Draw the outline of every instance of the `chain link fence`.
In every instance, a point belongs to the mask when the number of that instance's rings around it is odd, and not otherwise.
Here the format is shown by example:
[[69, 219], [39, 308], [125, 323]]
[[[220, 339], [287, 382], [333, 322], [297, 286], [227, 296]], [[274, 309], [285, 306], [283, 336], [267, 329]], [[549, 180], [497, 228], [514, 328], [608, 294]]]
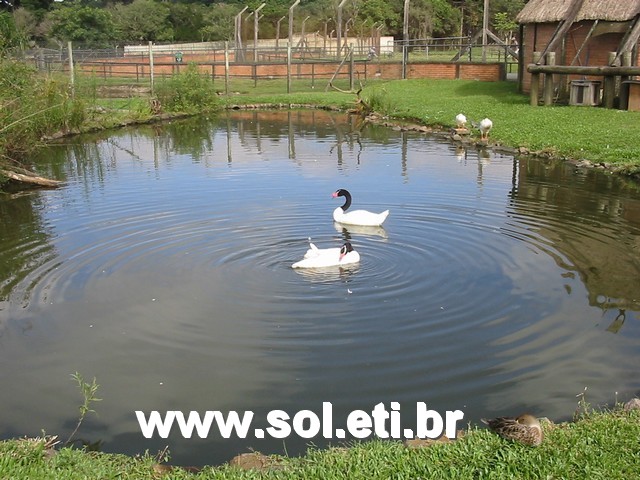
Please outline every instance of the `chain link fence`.
[[438, 71], [437, 65], [451, 65], [500, 66], [502, 72], [513, 73], [517, 71], [517, 46], [497, 43], [483, 46], [469, 37], [414, 39], [405, 42], [394, 40], [390, 37], [345, 38], [339, 47], [335, 38], [328, 38], [316, 33], [309, 36], [295, 39], [291, 46], [284, 40], [260, 40], [257, 44], [249, 43], [212, 42], [181, 44], [153, 44], [118, 47], [107, 49], [87, 49], [71, 44], [57, 49], [36, 49], [22, 52], [22, 57], [42, 72], [70, 76], [76, 86], [90, 85], [96, 96], [111, 97], [152, 96], [155, 83], [184, 71], [190, 65], [196, 65], [199, 72], [210, 77], [218, 93], [227, 95], [259, 88], [261, 92], [272, 93], [299, 92], [333, 88], [352, 90], [369, 81], [444, 75]]

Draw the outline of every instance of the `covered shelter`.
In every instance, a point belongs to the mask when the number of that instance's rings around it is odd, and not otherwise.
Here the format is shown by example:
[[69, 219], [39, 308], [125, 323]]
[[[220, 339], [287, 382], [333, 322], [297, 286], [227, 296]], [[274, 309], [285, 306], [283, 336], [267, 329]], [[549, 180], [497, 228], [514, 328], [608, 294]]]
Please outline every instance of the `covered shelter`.
[[[556, 95], [563, 92], [567, 93], [571, 80], [591, 81], [595, 84], [607, 80], [607, 75], [588, 75], [595, 71], [578, 67], [625, 67], [638, 66], [640, 62], [639, 42], [640, 34], [640, 0], [530, 0], [518, 15], [516, 19], [520, 26], [520, 54], [519, 85], [522, 92], [531, 92], [532, 76], [529, 65], [562, 65], [566, 74], [553, 76], [555, 84], [554, 88]], [[617, 88], [620, 88], [620, 80], [633, 80], [632, 74], [617, 78]], [[564, 67], [577, 67], [570, 70]]]

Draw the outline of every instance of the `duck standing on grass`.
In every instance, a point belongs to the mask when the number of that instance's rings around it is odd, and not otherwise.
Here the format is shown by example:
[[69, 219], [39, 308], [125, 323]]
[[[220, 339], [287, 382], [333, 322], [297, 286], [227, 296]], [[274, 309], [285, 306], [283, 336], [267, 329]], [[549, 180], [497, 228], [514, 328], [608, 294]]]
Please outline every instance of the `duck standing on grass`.
[[466, 127], [467, 119], [465, 115], [461, 113], [459, 113], [455, 118], [456, 124], [458, 129], [466, 129]]
[[500, 417], [488, 420], [482, 418], [482, 422], [488, 425], [491, 430], [503, 438], [530, 446], [538, 446], [542, 443], [543, 437], [543, 432], [540, 423], [537, 418], [529, 414], [523, 414], [517, 417]]
[[493, 128], [493, 123], [489, 118], [485, 118], [479, 122], [479, 129], [481, 133], [481, 140], [487, 141], [488, 139], [489, 131]]

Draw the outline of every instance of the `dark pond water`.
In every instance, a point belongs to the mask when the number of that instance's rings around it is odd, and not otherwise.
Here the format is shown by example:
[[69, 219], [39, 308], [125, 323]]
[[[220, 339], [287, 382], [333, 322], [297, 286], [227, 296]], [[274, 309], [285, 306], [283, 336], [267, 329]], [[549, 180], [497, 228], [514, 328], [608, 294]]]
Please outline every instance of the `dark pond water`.
[[[417, 401], [440, 412], [461, 409], [467, 422], [478, 423], [480, 417], [530, 412], [556, 420], [569, 419], [585, 386], [587, 400], [597, 405], [626, 399], [639, 391], [640, 329], [640, 190], [632, 183], [594, 171], [580, 172], [569, 166], [522, 160], [485, 151], [462, 151], [450, 143], [419, 134], [357, 124], [354, 118], [320, 112], [266, 113], [239, 112], [223, 118], [190, 120], [70, 139], [34, 160], [41, 172], [66, 180], [65, 188], [0, 196], [0, 423], [2, 437], [40, 434], [42, 429], [65, 440], [76, 424], [81, 396], [70, 375], [76, 371], [100, 384], [96, 414], [88, 416], [77, 437], [89, 441], [102, 440], [102, 450], [129, 453], [160, 450], [168, 444], [175, 464], [217, 464], [251, 448], [270, 453], [300, 454], [309, 443], [328, 445], [323, 437], [278, 439], [232, 438], [183, 439], [175, 427], [169, 439], [143, 438], [134, 411], [253, 411], [259, 425], [271, 409], [321, 411], [322, 402], [332, 402], [336, 426], [353, 410], [400, 402], [403, 425], [412, 426]], [[290, 268], [305, 253], [309, 236], [320, 247], [336, 247], [349, 238], [363, 259], [356, 267], [308, 273]], [[382, 229], [343, 227], [333, 223], [332, 212], [342, 201], [330, 198], [337, 188], [347, 188], [354, 195], [354, 208], [392, 211]]]

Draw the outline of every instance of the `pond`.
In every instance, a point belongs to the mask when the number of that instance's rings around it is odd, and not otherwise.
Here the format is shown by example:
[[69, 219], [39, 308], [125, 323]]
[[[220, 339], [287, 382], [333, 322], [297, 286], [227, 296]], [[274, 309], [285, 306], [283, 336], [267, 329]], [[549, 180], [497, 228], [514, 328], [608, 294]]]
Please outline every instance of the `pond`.
[[[252, 448], [267, 453], [298, 455], [310, 445], [339, 445], [341, 440], [291, 435], [284, 439], [211, 435], [186, 439], [175, 426], [168, 438], [144, 438], [135, 411], [254, 412], [254, 424], [264, 426], [269, 410], [322, 412], [323, 402], [332, 402], [334, 426], [343, 424], [349, 412], [398, 401], [404, 427], [415, 422], [417, 401], [441, 413], [458, 409], [465, 413], [459, 428], [487, 417], [529, 412], [558, 421], [570, 419], [582, 392], [593, 405], [628, 399], [640, 390], [637, 366], [640, 359], [640, 191], [635, 183], [594, 170], [582, 171], [567, 164], [518, 159], [488, 150], [465, 149], [443, 138], [361, 123], [357, 117], [319, 111], [235, 112], [216, 118], [198, 118], [66, 139], [33, 160], [40, 172], [66, 181], [63, 188], [0, 196], [0, 401], [2, 438], [50, 432], [66, 441], [78, 421], [82, 396], [71, 376], [75, 371], [99, 384], [98, 401], [73, 438], [100, 443], [103, 451], [129, 453], [156, 452], [168, 445], [175, 465], [218, 464]], [[307, 271], [290, 268], [307, 251], [309, 238], [320, 248], [338, 247], [348, 239], [362, 258], [351, 267]], [[339, 187], [351, 191], [354, 208], [391, 212], [381, 228], [334, 224], [331, 212], [344, 201], [331, 196]]]

